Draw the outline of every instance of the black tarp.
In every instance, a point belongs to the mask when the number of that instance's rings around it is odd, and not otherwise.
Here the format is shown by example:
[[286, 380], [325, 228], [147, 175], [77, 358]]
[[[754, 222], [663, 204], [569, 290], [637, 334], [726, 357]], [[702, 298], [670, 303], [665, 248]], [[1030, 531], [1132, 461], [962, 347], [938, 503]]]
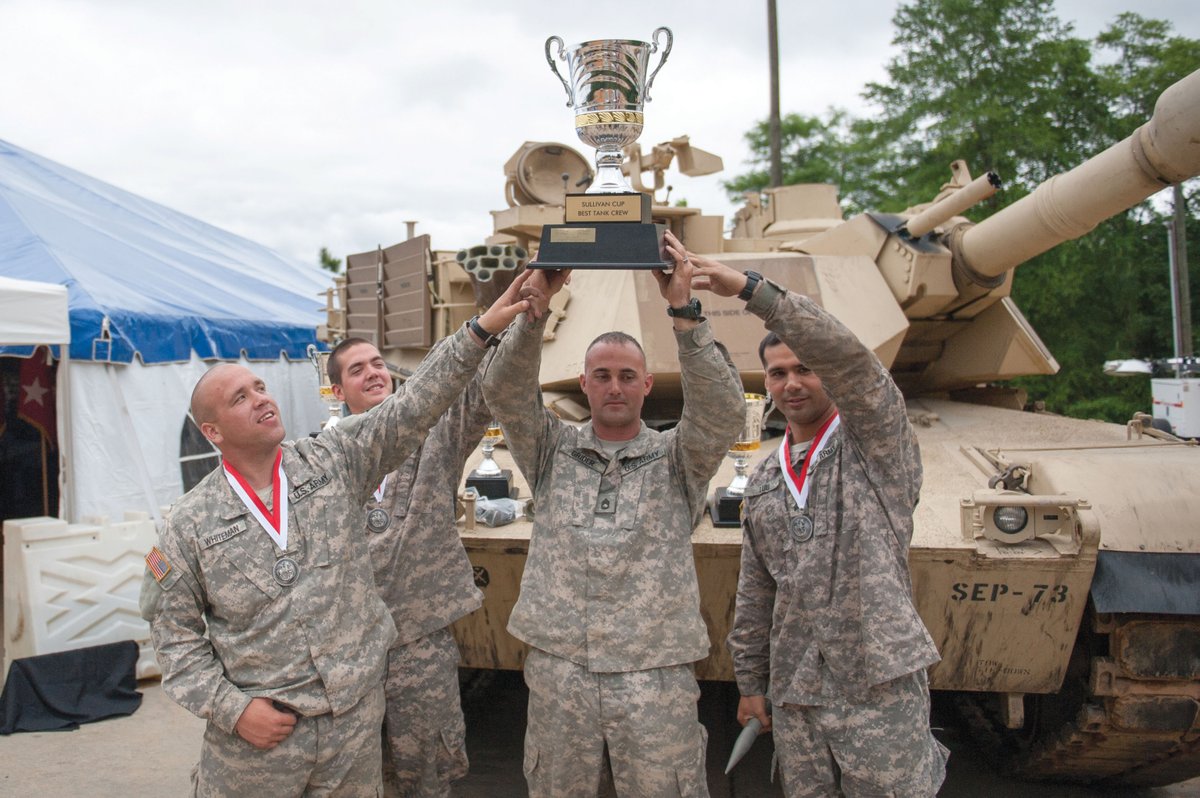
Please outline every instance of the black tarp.
[[75, 730], [82, 724], [116, 716], [131, 715], [141, 705], [142, 695], [137, 690], [135, 666], [139, 655], [139, 647], [133, 640], [56, 653], [18, 659], [12, 662], [0, 701], [0, 734], [35, 731]]

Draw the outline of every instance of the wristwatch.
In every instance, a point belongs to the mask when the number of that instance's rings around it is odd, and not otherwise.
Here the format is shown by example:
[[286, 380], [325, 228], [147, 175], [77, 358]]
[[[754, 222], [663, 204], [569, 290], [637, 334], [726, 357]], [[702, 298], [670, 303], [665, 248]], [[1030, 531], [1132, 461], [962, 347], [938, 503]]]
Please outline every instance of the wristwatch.
[[668, 316], [675, 318], [679, 318], [697, 320], [701, 318], [702, 307], [700, 301], [694, 297], [686, 304], [679, 307], [668, 307], [667, 312]]
[[501, 338], [486, 331], [479, 322], [479, 316], [477, 315], [469, 320], [468, 325], [469, 329], [488, 347], [495, 347], [500, 344]]
[[755, 271], [747, 269], [744, 273], [747, 278], [747, 282], [743, 288], [738, 294], [738, 298], [744, 301], [748, 301], [752, 298], [755, 288], [763, 279], [762, 275]]

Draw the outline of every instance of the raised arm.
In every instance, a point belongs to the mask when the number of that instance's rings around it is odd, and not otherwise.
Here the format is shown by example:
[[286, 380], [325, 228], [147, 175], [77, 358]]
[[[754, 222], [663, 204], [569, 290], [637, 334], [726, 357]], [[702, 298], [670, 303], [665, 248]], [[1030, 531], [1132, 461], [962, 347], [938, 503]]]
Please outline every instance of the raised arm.
[[[344, 461], [350, 470], [350, 484], [358, 486], [360, 494], [356, 499], [363, 502], [384, 475], [398, 467], [417, 447], [451, 404], [463, 396], [468, 384], [474, 377], [487, 349], [485, 341], [469, 326], [465, 326], [433, 348], [410, 378], [390, 397], [369, 412], [351, 417], [320, 436], [314, 445], [337, 447], [348, 454]], [[506, 291], [476, 322], [476, 326], [492, 336], [502, 333], [516, 315], [529, 307], [529, 300], [520, 298], [521, 289], [528, 277], [527, 273], [517, 277]]]
[[544, 460], [560, 427], [560, 421], [544, 407], [538, 380], [540, 368], [542, 337], [549, 300], [569, 279], [569, 271], [530, 270], [532, 274], [525, 292], [531, 307], [511, 327], [486, 372], [483, 383], [484, 396], [495, 418], [502, 426], [507, 445], [531, 490], [535, 490], [543, 472]]
[[[747, 303], [747, 310], [763, 319], [768, 330], [775, 331], [809, 369], [818, 375], [841, 415], [845, 433], [863, 457], [877, 487], [900, 479], [905, 485], [919, 486], [919, 481], [906, 478], [915, 469], [919, 475], [920, 463], [916, 439], [909, 423], [903, 396], [877, 357], [843, 324], [809, 298], [764, 280], [751, 287], [753, 292]], [[696, 276], [695, 287], [726, 296], [739, 296], [749, 283], [746, 275], [714, 260], [692, 255]], [[916, 501], [916, 494], [907, 498], [912, 504]]]

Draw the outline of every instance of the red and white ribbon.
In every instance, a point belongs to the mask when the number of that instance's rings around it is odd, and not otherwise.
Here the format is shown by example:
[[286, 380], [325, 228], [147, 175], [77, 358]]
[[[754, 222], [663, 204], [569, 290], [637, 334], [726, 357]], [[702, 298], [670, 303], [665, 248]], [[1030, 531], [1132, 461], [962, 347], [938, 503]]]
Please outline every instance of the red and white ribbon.
[[225, 476], [231, 487], [251, 514], [266, 531], [281, 550], [286, 550], [288, 534], [288, 503], [287, 498], [288, 484], [287, 477], [281, 466], [282, 450], [278, 451], [275, 462], [272, 489], [273, 508], [268, 509], [248, 482], [228, 461], [222, 460]]
[[806, 454], [799, 474], [792, 468], [790, 455], [791, 439], [790, 426], [785, 432], [778, 453], [781, 468], [786, 476], [785, 483], [793, 497], [799, 510], [803, 511], [806, 507], [810, 485], [807, 479], [809, 469], [815, 453], [823, 450], [834, 432], [840, 424], [840, 416], [836, 412], [819, 429], [812, 445]]
[[373, 496], [376, 503], [382, 503], [385, 493], [388, 479], [388, 475], [385, 475], [378, 488], [373, 492]]

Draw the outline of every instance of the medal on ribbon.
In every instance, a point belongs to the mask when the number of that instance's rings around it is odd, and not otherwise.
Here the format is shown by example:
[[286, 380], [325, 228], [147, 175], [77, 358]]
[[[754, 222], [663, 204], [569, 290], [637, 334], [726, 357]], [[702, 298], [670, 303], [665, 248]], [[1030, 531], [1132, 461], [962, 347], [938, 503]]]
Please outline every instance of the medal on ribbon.
[[281, 550], [286, 550], [288, 531], [288, 503], [287, 499], [288, 481], [281, 464], [282, 458], [282, 449], [277, 452], [272, 480], [273, 507], [268, 509], [244, 477], [227, 461], [222, 459], [225, 476], [232, 489], [250, 513], [269, 535]]
[[795, 502], [799, 515], [793, 517], [789, 524], [790, 532], [798, 542], [805, 542], [813, 537], [814, 525], [806, 510], [810, 487], [808, 475], [814, 456], [825, 448], [834, 432], [840, 424], [840, 415], [835, 412], [820, 428], [802, 463], [799, 473], [792, 467], [790, 456], [791, 439], [790, 426], [785, 432], [777, 454], [785, 477], [785, 483]]

